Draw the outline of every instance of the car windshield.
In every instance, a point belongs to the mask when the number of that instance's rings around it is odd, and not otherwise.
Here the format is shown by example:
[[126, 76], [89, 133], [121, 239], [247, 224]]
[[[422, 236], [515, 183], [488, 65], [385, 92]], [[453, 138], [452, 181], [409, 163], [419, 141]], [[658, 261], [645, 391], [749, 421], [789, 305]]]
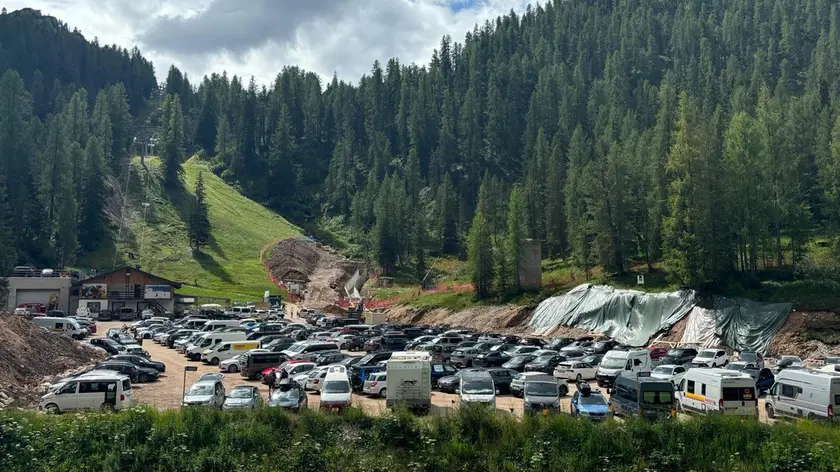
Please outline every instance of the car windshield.
[[541, 396], [558, 396], [559, 392], [559, 387], [557, 383], [553, 382], [535, 382], [526, 382], [525, 387], [525, 391], [526, 395]]
[[737, 371], [741, 371], [745, 369], [746, 365], [742, 363], [731, 363], [726, 366], [725, 369], [730, 370]]
[[739, 358], [744, 361], [748, 362], [757, 360], [757, 354], [752, 352], [743, 352], [739, 354]]
[[654, 374], [659, 374], [668, 375], [672, 374], [673, 370], [673, 367], [660, 366], [656, 367], [653, 371]]
[[291, 388], [287, 390], [275, 390], [272, 394], [272, 399], [279, 400], [281, 399], [286, 400], [297, 400], [301, 394], [297, 388]]
[[251, 388], [236, 388], [230, 393], [230, 398], [250, 398], [253, 396], [253, 392]]
[[586, 396], [581, 395], [579, 398], [579, 403], [586, 405], [606, 405], [607, 403], [606, 399], [601, 395], [591, 394]]
[[350, 393], [350, 387], [349, 382], [341, 380], [335, 380], [333, 381], [327, 381], [324, 385], [322, 389], [322, 393]]
[[714, 357], [715, 351], [701, 351], [696, 357], [701, 359], [712, 358]]
[[605, 368], [610, 369], [615, 369], [624, 368], [626, 361], [626, 359], [621, 357], [605, 357], [602, 361], [600, 365]]
[[198, 384], [192, 386], [189, 391], [187, 395], [211, 395], [213, 392], [213, 386], [208, 384]]
[[286, 350], [293, 352], [298, 352], [304, 349], [307, 346], [304, 344], [295, 344], [291, 346]]
[[492, 380], [474, 379], [468, 379], [466, 380], [462, 380], [462, 385], [461, 385], [463, 393], [477, 395], [489, 395], [494, 393], [494, 388]]
[[799, 363], [803, 363], [800, 357], [796, 356], [782, 356], [779, 362]]

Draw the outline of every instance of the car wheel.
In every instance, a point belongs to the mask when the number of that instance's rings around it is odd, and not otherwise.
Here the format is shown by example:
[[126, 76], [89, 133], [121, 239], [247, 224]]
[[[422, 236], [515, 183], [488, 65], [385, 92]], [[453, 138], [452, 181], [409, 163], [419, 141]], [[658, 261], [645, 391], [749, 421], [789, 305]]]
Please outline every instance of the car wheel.
[[45, 406], [45, 412], [48, 414], [59, 414], [60, 412], [58, 405], [54, 404], [49, 404]]
[[103, 412], [113, 412], [114, 410], [114, 405], [113, 405], [109, 403], [104, 403], [100, 406], [100, 410]]
[[380, 398], [386, 398], [387, 388], [382, 388], [381, 390], [380, 388], [379, 394], [378, 394]]
[[238, 366], [235, 364], [233, 364], [229, 366], [227, 370], [230, 373], [234, 373], [238, 372]]
[[138, 379], [140, 383], [146, 383], [151, 381], [151, 377], [149, 375], [145, 374], [141, 374]]
[[560, 385], [559, 392], [560, 396], [564, 396], [568, 395], [568, 390], [569, 390], [567, 385]]
[[218, 358], [215, 357], [211, 359], [210, 364], [213, 365], [218, 365], [220, 361]]
[[775, 411], [772, 405], [768, 404], [765, 407], [768, 418], [772, 418], [771, 419], [775, 418]]

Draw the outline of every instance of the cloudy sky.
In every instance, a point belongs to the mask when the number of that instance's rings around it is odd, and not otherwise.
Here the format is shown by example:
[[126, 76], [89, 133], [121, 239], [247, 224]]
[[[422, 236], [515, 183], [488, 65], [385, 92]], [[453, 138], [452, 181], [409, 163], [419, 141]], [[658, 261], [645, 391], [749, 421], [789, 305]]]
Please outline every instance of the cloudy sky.
[[89, 40], [98, 37], [101, 44], [116, 44], [129, 48], [135, 45], [155, 64], [158, 77], [163, 79], [170, 64], [175, 64], [194, 78], [213, 72], [226, 71], [248, 77], [255, 76], [260, 83], [269, 83], [284, 65], [296, 65], [315, 72], [328, 80], [336, 71], [340, 78], [354, 82], [369, 70], [375, 58], [384, 63], [389, 57], [398, 57], [404, 63], [426, 64], [443, 35], [448, 34], [461, 43], [465, 33], [476, 24], [512, 10], [522, 13], [529, 1], [522, 0], [3, 0], [2, 4], [10, 11], [25, 7], [38, 9], [79, 29]]

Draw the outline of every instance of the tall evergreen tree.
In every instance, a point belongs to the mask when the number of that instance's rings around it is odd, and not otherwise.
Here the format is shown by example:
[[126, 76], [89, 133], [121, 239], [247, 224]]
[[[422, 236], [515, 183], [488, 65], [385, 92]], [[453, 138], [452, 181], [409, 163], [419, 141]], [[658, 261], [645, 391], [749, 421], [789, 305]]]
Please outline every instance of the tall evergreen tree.
[[179, 95], [171, 95], [166, 98], [163, 107], [162, 126], [161, 131], [160, 150], [161, 168], [163, 172], [165, 186], [171, 189], [180, 186], [183, 172], [182, 164], [184, 160], [184, 124]]
[[94, 251], [99, 247], [106, 229], [105, 224], [104, 208], [106, 196], [106, 190], [102, 183], [105, 178], [105, 170], [103, 148], [97, 137], [89, 138], [85, 151], [84, 191], [80, 203], [79, 241], [83, 250], [88, 251]]
[[525, 198], [521, 189], [517, 185], [512, 189], [508, 206], [507, 221], [508, 226], [505, 251], [509, 260], [509, 265], [511, 273], [511, 286], [515, 293], [521, 290], [520, 268], [522, 262], [521, 257], [523, 244], [527, 236], [526, 211], [526, 205]]
[[488, 297], [492, 294], [495, 266], [491, 235], [490, 234], [486, 219], [481, 211], [476, 211], [467, 239], [468, 253], [468, 258], [471, 269], [471, 280], [475, 287], [475, 294], [477, 299], [484, 299]]
[[188, 229], [188, 233], [190, 241], [190, 246], [195, 248], [195, 252], [201, 252], [201, 247], [209, 243], [211, 234], [211, 229], [208, 206], [206, 201], [205, 188], [203, 173], [199, 172], [196, 183], [195, 190], [195, 199], [190, 213]]

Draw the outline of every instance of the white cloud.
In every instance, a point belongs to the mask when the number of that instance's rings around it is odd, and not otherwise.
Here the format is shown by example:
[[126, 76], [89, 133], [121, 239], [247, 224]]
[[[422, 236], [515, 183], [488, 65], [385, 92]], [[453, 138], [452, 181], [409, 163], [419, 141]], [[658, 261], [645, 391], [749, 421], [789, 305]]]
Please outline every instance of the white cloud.
[[80, 30], [89, 40], [98, 37], [101, 44], [116, 44], [128, 48], [137, 45], [146, 57], [154, 61], [159, 79], [164, 78], [169, 65], [174, 63], [196, 81], [205, 74], [225, 71], [245, 77], [255, 76], [260, 83], [269, 84], [284, 65], [296, 65], [319, 74], [327, 81], [336, 71], [341, 79], [355, 82], [363, 74], [369, 71], [374, 59], [384, 64], [390, 57], [398, 57], [402, 63], [426, 64], [445, 33], [459, 43], [473, 26], [513, 10], [522, 13], [529, 2], [525, 0], [177, 0], [6, 0], [5, 6], [10, 10], [31, 7], [53, 16]]

